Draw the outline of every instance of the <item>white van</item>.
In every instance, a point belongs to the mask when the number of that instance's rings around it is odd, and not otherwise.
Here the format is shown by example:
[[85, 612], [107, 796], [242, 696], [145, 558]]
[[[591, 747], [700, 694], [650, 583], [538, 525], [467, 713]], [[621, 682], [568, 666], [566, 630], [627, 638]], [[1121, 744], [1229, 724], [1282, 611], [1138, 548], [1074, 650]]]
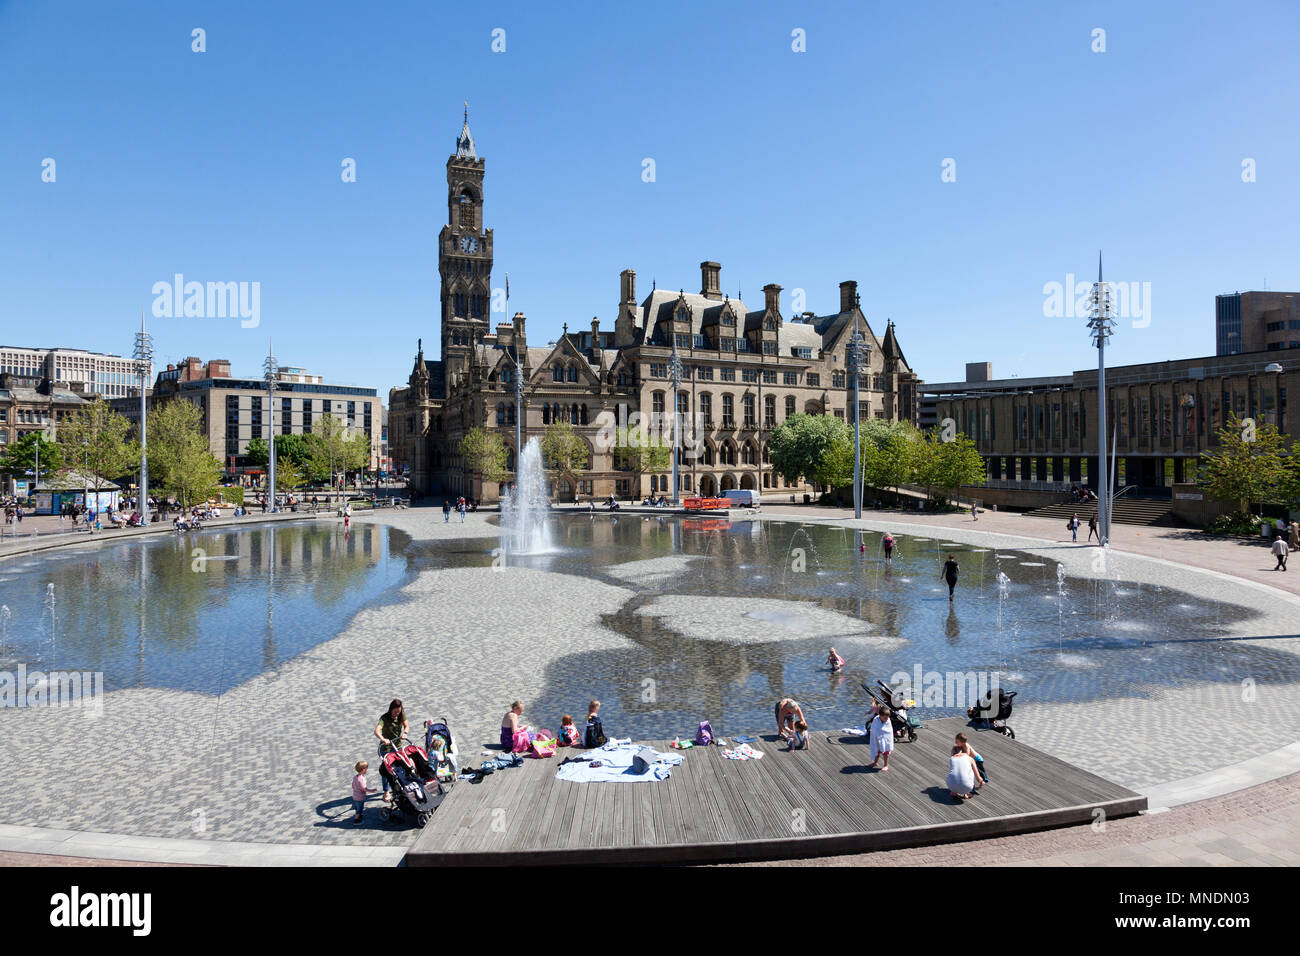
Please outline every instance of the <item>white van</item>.
[[732, 507], [741, 507], [758, 508], [760, 504], [759, 494], [755, 491], [751, 489], [736, 489], [725, 491], [722, 496], [728, 499]]

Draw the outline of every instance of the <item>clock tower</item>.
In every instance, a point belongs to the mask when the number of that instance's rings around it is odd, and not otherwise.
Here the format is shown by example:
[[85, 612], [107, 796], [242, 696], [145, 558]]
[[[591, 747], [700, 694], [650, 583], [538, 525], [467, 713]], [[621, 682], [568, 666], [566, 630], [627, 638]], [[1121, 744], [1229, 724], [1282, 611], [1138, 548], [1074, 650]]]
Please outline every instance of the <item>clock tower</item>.
[[492, 231], [482, 227], [484, 160], [477, 157], [468, 122], [468, 110], [466, 105], [463, 127], [456, 141], [456, 152], [447, 159], [448, 218], [439, 235], [439, 270], [441, 281], [441, 345], [448, 392], [469, 368], [474, 348], [489, 329], [490, 277], [492, 262]]

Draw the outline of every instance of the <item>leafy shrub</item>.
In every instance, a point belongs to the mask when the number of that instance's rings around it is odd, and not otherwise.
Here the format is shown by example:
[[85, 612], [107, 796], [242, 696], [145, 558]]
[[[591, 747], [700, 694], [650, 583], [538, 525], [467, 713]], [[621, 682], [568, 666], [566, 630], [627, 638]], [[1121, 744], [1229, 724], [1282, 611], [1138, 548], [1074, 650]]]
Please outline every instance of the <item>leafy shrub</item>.
[[1212, 520], [1206, 527], [1207, 532], [1213, 534], [1236, 535], [1255, 535], [1259, 533], [1260, 521], [1258, 517], [1247, 512], [1231, 512], [1219, 516]]

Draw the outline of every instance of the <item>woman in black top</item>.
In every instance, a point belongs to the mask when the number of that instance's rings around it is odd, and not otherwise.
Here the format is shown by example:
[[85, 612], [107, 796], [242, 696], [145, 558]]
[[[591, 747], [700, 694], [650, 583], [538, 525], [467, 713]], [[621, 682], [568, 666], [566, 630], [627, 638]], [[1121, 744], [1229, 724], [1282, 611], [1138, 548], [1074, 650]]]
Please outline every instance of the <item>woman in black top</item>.
[[941, 573], [941, 578], [947, 581], [949, 592], [949, 596], [950, 602], [953, 598], [953, 593], [957, 580], [959, 567], [952, 554], [949, 554]]

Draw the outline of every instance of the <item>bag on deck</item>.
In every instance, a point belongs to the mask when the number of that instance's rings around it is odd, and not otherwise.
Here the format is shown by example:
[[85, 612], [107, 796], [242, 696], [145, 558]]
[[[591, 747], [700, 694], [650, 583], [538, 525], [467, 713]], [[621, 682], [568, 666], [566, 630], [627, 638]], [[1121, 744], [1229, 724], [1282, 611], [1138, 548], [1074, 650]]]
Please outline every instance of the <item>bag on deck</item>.
[[706, 720], [699, 723], [697, 733], [694, 741], [695, 745], [706, 746], [713, 744], [714, 740], [714, 735], [709, 721]]
[[652, 764], [658, 761], [658, 753], [649, 747], [642, 746], [634, 753], [632, 763], [632, 772], [636, 774], [643, 774], [649, 771]]
[[514, 732], [512, 740], [512, 747], [511, 749], [513, 753], [528, 753], [531, 747], [531, 741], [527, 732], [522, 730]]
[[533, 757], [542, 758], [554, 756], [555, 750], [556, 740], [552, 738], [544, 738], [540, 736], [533, 740], [531, 747]]

